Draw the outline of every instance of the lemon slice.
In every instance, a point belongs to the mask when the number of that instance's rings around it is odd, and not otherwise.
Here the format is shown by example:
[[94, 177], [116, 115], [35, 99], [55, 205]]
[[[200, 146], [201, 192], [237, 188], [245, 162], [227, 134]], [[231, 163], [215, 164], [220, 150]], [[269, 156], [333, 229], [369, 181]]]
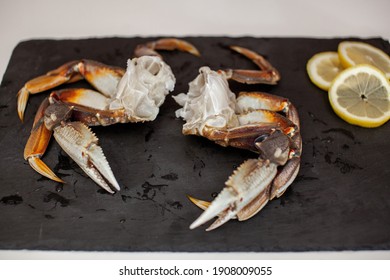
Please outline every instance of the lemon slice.
[[390, 79], [390, 57], [386, 53], [379, 49], [371, 45], [366, 43], [349, 41], [344, 41], [339, 44], [338, 48], [338, 52], [340, 59], [341, 64], [346, 68], [360, 64], [367, 64], [372, 65], [384, 72], [387, 78]]
[[378, 127], [390, 119], [390, 85], [387, 79], [381, 71], [374, 67], [369, 65], [358, 65], [347, 69], [341, 72], [334, 80], [329, 90], [329, 99], [332, 107], [336, 114], [344, 120], [352, 124], [364, 127]]
[[326, 91], [328, 90], [334, 78], [344, 69], [341, 64], [339, 60], [339, 56], [337, 52], [322, 52], [315, 55], [308, 61], [306, 69], [310, 79], [315, 85], [322, 89]]

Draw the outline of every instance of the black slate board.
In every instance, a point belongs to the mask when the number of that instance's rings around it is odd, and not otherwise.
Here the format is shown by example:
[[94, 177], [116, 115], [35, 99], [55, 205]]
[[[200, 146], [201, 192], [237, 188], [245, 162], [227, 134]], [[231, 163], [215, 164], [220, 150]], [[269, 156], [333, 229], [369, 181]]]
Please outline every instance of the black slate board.
[[[377, 129], [365, 129], [347, 124], [336, 116], [330, 107], [325, 93], [310, 83], [305, 70], [306, 61], [316, 52], [336, 50], [339, 42], [345, 39], [263, 38], [190, 37], [186, 39], [198, 47], [202, 54], [201, 58], [178, 52], [162, 52], [177, 78], [175, 93], [187, 92], [189, 82], [197, 75], [199, 67], [207, 65], [213, 69], [228, 68], [256, 68], [252, 63], [223, 47], [232, 44], [247, 47], [265, 55], [281, 72], [282, 80], [277, 86], [256, 85], [248, 86], [231, 83], [232, 90], [260, 90], [288, 97], [298, 108], [301, 119], [303, 143], [302, 166], [298, 177], [282, 198], [270, 202], [260, 214], [243, 223], [232, 221], [217, 230], [206, 233], [203, 228], [190, 231], [187, 226], [202, 212], [187, 200], [186, 193], [208, 201], [223, 188], [225, 181], [234, 169], [247, 158], [256, 157], [253, 153], [231, 148], [223, 148], [201, 137], [182, 136], [181, 131], [183, 121], [175, 118], [174, 112], [178, 107], [171, 97], [167, 98], [156, 121], [143, 124], [124, 124], [93, 128], [100, 139], [101, 145], [123, 190], [113, 195], [107, 194], [88, 178], [74, 162], [65, 155], [53, 140], [43, 160], [68, 183], [63, 185], [47, 180], [32, 170], [23, 158], [23, 150], [37, 109], [45, 94], [30, 97], [24, 124], [20, 123], [16, 113], [16, 94], [26, 81], [73, 59], [86, 58], [124, 67], [137, 44], [155, 38], [111, 38], [72, 40], [33, 40], [20, 43], [14, 50], [0, 88], [0, 249], [86, 250], [135, 251], [186, 251], [217, 252], [244, 251], [288, 251], [390, 249], [390, 193], [389, 144], [390, 132], [388, 123]], [[390, 53], [390, 44], [378, 37], [365, 41]], [[84, 82], [71, 86], [87, 86]]]

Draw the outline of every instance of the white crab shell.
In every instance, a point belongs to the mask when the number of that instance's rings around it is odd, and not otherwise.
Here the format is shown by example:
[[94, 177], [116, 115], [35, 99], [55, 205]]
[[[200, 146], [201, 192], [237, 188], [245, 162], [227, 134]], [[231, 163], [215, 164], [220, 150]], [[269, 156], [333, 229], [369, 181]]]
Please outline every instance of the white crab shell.
[[206, 125], [210, 127], [223, 128], [233, 127], [237, 125], [237, 117], [235, 113], [236, 102], [236, 98], [234, 93], [230, 91], [228, 83], [224, 73], [220, 73], [213, 71], [208, 67], [201, 67], [199, 70], [200, 74], [191, 82], [189, 84], [189, 91], [187, 94], [183, 93], [173, 97], [178, 104], [183, 107], [176, 111], [176, 117], [182, 117], [186, 122], [183, 127], [183, 133], [201, 135], [204, 127]]
[[137, 58], [129, 59], [127, 63], [127, 69], [125, 74], [119, 82], [115, 95], [110, 102], [109, 107], [110, 110], [125, 109], [127, 115], [132, 117], [134, 121], [152, 121], [158, 116], [159, 108], [163, 103], [166, 95], [174, 89], [175, 83], [175, 78], [170, 67], [160, 57], [154, 56], [144, 56]]

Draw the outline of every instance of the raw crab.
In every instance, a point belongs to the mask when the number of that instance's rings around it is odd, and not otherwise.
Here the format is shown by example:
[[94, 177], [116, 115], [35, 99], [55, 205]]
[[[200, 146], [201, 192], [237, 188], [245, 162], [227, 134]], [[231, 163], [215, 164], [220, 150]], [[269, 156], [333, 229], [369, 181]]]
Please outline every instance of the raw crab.
[[104, 126], [119, 123], [153, 121], [159, 112], [159, 108], [163, 103], [167, 94], [174, 89], [175, 78], [170, 67], [155, 53], [154, 49], [177, 49], [197, 54], [196, 48], [186, 42], [176, 39], [162, 39], [157, 41], [137, 46], [144, 51], [135, 53], [137, 57], [127, 61], [127, 70], [89, 60], [81, 60], [69, 62], [50, 72], [27, 82], [18, 94], [18, 113], [21, 120], [22, 120], [29, 95], [48, 90], [65, 83], [69, 83], [84, 79], [88, 81], [97, 91], [89, 89], [66, 89], [52, 92], [41, 104], [36, 115], [31, 133], [25, 148], [24, 156], [32, 168], [42, 175], [59, 182], [63, 182], [41, 159], [46, 149], [52, 134], [63, 149], [84, 171], [95, 182], [110, 193], [114, 192], [111, 186], [118, 191], [120, 188], [98, 142], [97, 138], [88, 126], [100, 125]]
[[[236, 70], [214, 72], [207, 67], [201, 67], [199, 76], [189, 84], [189, 92], [175, 97], [176, 102], [183, 107], [176, 111], [176, 117], [182, 117], [186, 122], [183, 127], [183, 134], [203, 136], [223, 146], [231, 146], [252, 151], [259, 154], [259, 159], [250, 159], [241, 164], [233, 173], [225, 184], [225, 187], [212, 203], [190, 197], [191, 201], [199, 207], [205, 210], [199, 218], [191, 224], [190, 229], [195, 228], [215, 217], [219, 217], [207, 230], [215, 229], [234, 217], [242, 221], [250, 218], [261, 210], [269, 200], [281, 196], [296, 177], [300, 166], [301, 138], [299, 131], [299, 120], [296, 108], [285, 98], [259, 92], [241, 92], [237, 98], [229, 89], [228, 80]], [[266, 78], [266, 82], [275, 82], [275, 75], [267, 75], [277, 71], [270, 65], [268, 70], [258, 72], [255, 76], [257, 81]], [[253, 76], [248, 78], [244, 75], [239, 79], [242, 81], [253, 80]], [[242, 52], [249, 53], [247, 49], [234, 47]], [[240, 72], [245, 74], [245, 69]]]

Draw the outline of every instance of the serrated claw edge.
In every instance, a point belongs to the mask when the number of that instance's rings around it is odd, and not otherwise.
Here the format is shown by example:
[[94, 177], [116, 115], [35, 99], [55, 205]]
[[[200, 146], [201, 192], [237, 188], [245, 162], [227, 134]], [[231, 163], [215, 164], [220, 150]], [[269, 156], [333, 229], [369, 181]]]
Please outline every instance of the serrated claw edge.
[[190, 229], [193, 229], [205, 223], [216, 216], [220, 217], [206, 230], [212, 230], [217, 228], [236, 216], [239, 212], [269, 186], [277, 172], [277, 165], [261, 159], [249, 159], [240, 165], [233, 173], [225, 184], [225, 187], [216, 198], [201, 215], [201, 216], [190, 225]]
[[111, 193], [115, 192], [110, 188], [109, 184], [119, 191], [120, 187], [100, 146], [98, 146], [98, 139], [89, 127], [80, 122], [71, 122], [63, 125], [59, 126], [54, 129], [54, 137], [65, 152], [83, 169], [86, 174], [100, 186]]

